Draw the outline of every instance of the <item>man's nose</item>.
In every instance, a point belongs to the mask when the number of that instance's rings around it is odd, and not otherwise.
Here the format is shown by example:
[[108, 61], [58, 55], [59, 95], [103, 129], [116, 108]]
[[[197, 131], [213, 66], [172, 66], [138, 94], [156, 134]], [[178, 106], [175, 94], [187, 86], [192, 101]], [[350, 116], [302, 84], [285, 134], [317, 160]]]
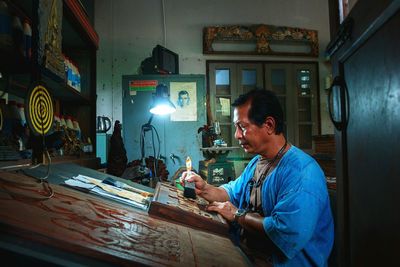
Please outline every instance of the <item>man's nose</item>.
[[235, 130], [235, 134], [234, 135], [235, 139], [236, 139], [238, 140], [243, 138], [243, 134], [241, 130], [237, 127]]

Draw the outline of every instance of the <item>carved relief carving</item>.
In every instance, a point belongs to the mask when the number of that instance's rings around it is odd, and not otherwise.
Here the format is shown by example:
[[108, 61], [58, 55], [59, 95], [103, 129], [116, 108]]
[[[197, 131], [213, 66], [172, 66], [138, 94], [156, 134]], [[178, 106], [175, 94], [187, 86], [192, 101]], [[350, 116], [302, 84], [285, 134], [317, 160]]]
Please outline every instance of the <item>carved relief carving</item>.
[[[240, 25], [226, 26], [217, 26], [205, 27], [203, 31], [203, 54], [260, 54], [264, 55], [268, 54], [273, 55], [293, 55], [318, 57], [319, 52], [318, 37], [318, 32], [315, 30], [304, 29], [291, 27], [267, 25], [261, 24], [262, 25], [239, 26]], [[255, 43], [255, 51], [216, 51], [213, 47], [213, 43], [225, 43], [233, 43], [240, 42]], [[274, 51], [271, 47], [271, 42], [277, 44], [282, 44], [289, 43], [309, 46], [309, 52]]]
[[247, 262], [241, 253], [237, 251], [229, 239], [155, 218], [150, 217], [144, 211], [138, 211], [131, 207], [112, 202], [58, 185], [51, 184], [52, 196], [47, 198], [48, 192], [44, 192], [42, 185], [32, 178], [19, 173], [0, 171], [0, 223], [2, 227], [0, 232], [46, 245], [61, 251], [65, 251], [83, 255], [97, 261], [119, 266], [208, 266], [211, 258], [215, 266], [248, 266]]
[[38, 28], [39, 32], [38, 55], [38, 63], [48, 69], [61, 78], [64, 79], [65, 74], [64, 67], [64, 61], [62, 55], [62, 49], [61, 45], [62, 41], [62, 17], [63, 13], [62, 8], [62, 1], [52, 0], [40, 0], [38, 13], [39, 23]]

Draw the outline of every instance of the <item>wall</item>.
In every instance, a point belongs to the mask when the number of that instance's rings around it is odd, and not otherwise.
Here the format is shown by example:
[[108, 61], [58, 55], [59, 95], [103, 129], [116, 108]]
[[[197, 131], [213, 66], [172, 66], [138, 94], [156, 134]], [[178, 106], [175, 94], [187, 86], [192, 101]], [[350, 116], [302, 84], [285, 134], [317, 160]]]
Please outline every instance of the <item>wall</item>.
[[[323, 55], [325, 48], [329, 41], [329, 24], [328, 1], [314, 0], [283, 0], [279, 1], [269, 0], [204, 0], [200, 1], [186, 0], [148, 0], [144, 1], [132, 0], [120, 0], [116, 1], [102, 0], [95, 0], [95, 27], [100, 37], [100, 44], [97, 60], [97, 114], [109, 116], [113, 121], [122, 119], [122, 75], [137, 74], [141, 61], [150, 56], [152, 48], [158, 43], [179, 54], [180, 74], [206, 74], [206, 60], [224, 59], [231, 60], [311, 60], [305, 57], [247, 56], [220, 56], [210, 55], [206, 56], [202, 54], [202, 30], [204, 26], [235, 24], [266, 24], [306, 28], [317, 30], [319, 35], [320, 50], [319, 67], [322, 134], [333, 133], [333, 127], [329, 120], [327, 109], [325, 87], [325, 78], [329, 71], [329, 65], [325, 64]], [[163, 18], [163, 9], [165, 14]]]

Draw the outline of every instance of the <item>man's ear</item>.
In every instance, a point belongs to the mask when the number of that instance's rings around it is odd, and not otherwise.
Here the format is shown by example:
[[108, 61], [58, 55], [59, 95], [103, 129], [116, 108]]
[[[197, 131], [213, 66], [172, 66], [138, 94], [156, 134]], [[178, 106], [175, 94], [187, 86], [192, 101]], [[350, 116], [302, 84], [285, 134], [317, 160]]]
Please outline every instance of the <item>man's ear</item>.
[[268, 133], [269, 134], [273, 134], [275, 133], [276, 123], [274, 118], [270, 116], [268, 116], [265, 120], [264, 124], [263, 122], [263, 128], [264, 126]]

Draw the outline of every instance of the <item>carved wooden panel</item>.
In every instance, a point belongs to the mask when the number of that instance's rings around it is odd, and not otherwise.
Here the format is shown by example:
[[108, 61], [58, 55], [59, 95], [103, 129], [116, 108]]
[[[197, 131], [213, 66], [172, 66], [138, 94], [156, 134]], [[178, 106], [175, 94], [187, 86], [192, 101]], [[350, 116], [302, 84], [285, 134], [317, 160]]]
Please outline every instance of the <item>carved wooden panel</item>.
[[[203, 31], [203, 54], [250, 54], [273, 55], [282, 55], [309, 56], [318, 57], [319, 52], [318, 37], [318, 32], [314, 30], [290, 27], [267, 25], [261, 24], [261, 25], [239, 26], [241, 25], [218, 26], [205, 27]], [[213, 43], [255, 43], [255, 51], [216, 51], [213, 47]], [[271, 46], [271, 44], [284, 45], [304, 45], [309, 47], [309, 52], [291, 52], [290, 49], [283, 51], [274, 50]]]
[[223, 235], [228, 235], [229, 226], [225, 219], [220, 214], [205, 211], [202, 205], [198, 205], [196, 200], [184, 197], [182, 191], [173, 186], [163, 183], [158, 183], [156, 187], [154, 196], [149, 209], [149, 215], [158, 217], [183, 224], [192, 227]]
[[0, 233], [5, 232], [42, 243], [63, 250], [79, 254], [113, 264], [134, 266], [138, 265], [155, 266], [203, 266], [212, 264], [216, 266], [246, 266], [246, 260], [229, 239], [201, 231], [149, 217], [146, 213], [112, 202], [108, 201], [77, 191], [57, 185], [51, 185], [54, 195], [47, 199], [43, 196], [48, 195], [43, 185], [24, 175], [4, 172], [0, 172]]

